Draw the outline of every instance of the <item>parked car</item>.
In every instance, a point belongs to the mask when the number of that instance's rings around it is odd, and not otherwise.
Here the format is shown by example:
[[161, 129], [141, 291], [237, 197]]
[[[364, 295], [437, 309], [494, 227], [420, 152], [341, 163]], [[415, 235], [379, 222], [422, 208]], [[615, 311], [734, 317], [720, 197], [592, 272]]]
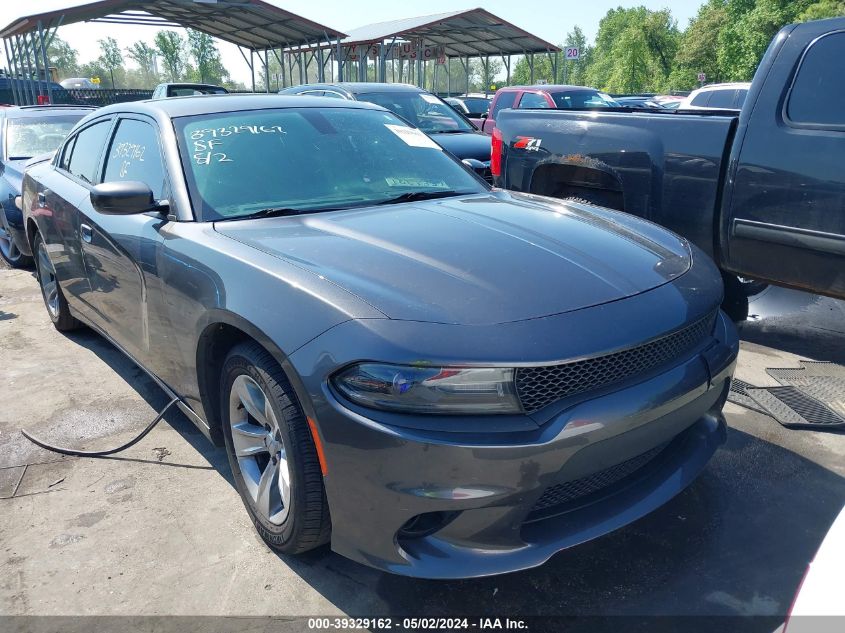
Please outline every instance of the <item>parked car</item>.
[[405, 84], [351, 82], [345, 83], [300, 85], [281, 90], [279, 94], [306, 96], [321, 96], [368, 102], [384, 107], [398, 115], [433, 138], [437, 143], [460, 159], [469, 161], [480, 176], [490, 181], [489, 165], [491, 146], [490, 139], [481, 133], [466, 119], [439, 97], [417, 87]]
[[678, 110], [741, 110], [751, 86], [751, 82], [712, 84], [693, 91], [679, 105]]
[[489, 113], [491, 99], [483, 95], [470, 95], [466, 96], [450, 97], [443, 98], [447, 103], [472, 122], [479, 130], [483, 124], [483, 116]]
[[332, 549], [358, 562], [399, 574], [437, 579], [487, 575], [539, 565], [556, 552], [620, 527], [657, 508], [693, 481], [726, 436], [722, 412], [738, 350], [737, 332], [718, 307], [722, 290], [718, 270], [699, 250], [664, 229], [626, 214], [492, 189], [426, 135], [383, 107], [344, 99], [235, 95], [136, 102], [105, 107], [83, 120], [52, 159], [33, 164], [25, 174], [23, 198], [29, 238], [48, 315], [59, 330], [90, 324], [156, 378], [203, 433], [226, 449], [237, 489], [257, 530], [271, 547], [293, 555], [330, 541]]
[[845, 617], [845, 610], [839, 589], [845, 579], [843, 564], [845, 560], [845, 508], [843, 508], [827, 534], [814, 558], [808, 567], [797, 591], [782, 631], [784, 633], [794, 633], [826, 631], [835, 631], [841, 629], [840, 625]]
[[92, 81], [91, 79], [83, 77], [78, 77], [76, 78], [68, 78], [61, 81], [59, 83], [63, 88], [68, 89], [100, 90], [100, 85]]
[[768, 282], [845, 299], [845, 172], [838, 166], [845, 155], [845, 112], [837, 104], [845, 102], [845, 85], [840, 79], [840, 61], [845, 55], [845, 18], [786, 26], [773, 40], [757, 71], [741, 113], [734, 117], [702, 110], [692, 113], [656, 111], [632, 114], [509, 110], [498, 115], [492, 166], [498, 185], [514, 190], [562, 198], [576, 198], [641, 216], [678, 232], [716, 259], [726, 276], [738, 319], [745, 308], [746, 279], [752, 289]]
[[26, 238], [21, 210], [15, 205], [15, 198], [20, 195], [23, 169], [28, 160], [34, 156], [54, 151], [65, 138], [74, 125], [92, 110], [73, 106], [31, 106], [0, 108], [0, 256], [15, 269], [32, 265], [32, 259], [20, 250], [26, 247]]
[[498, 89], [490, 106], [490, 113], [485, 119], [481, 130], [490, 135], [495, 128], [497, 116], [503, 109], [585, 109], [619, 107], [619, 104], [608, 95], [595, 89], [581, 86], [559, 85], [543, 85], [531, 86], [515, 86]]
[[152, 94], [152, 99], [168, 98], [172, 97], [225, 94], [230, 92], [224, 87], [211, 84], [195, 83], [162, 83], [157, 85]]
[[663, 105], [650, 96], [626, 96], [622, 97], [614, 97], [614, 99], [620, 107], [636, 109], [666, 109]]

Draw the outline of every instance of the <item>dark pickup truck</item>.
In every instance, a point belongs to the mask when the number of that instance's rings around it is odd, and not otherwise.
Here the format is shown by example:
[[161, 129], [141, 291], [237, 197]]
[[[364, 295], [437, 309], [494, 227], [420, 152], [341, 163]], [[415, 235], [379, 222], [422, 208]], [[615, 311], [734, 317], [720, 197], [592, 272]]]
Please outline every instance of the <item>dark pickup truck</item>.
[[497, 186], [558, 198], [574, 198], [632, 213], [672, 229], [709, 253], [724, 271], [729, 294], [743, 291], [741, 280], [751, 278], [845, 299], [845, 83], [841, 69], [845, 54], [845, 17], [784, 27], [773, 40], [761, 62], [739, 116], [721, 112], [695, 114], [669, 111], [628, 111], [505, 110], [497, 116], [491, 166]]

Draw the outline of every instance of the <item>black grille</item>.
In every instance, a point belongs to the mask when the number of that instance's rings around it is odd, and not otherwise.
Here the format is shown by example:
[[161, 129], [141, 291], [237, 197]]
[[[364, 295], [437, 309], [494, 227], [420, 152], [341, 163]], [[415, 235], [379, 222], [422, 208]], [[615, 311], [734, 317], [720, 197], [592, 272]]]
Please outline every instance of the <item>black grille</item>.
[[575, 394], [599, 388], [617, 382], [659, 366], [679, 357], [692, 349], [712, 332], [714, 318], [712, 314], [680, 330], [642, 345], [602, 356], [551, 366], [519, 368], [516, 375], [516, 384], [518, 395], [524, 409], [528, 412], [534, 412], [553, 402]]
[[649, 462], [653, 460], [667, 445], [663, 444], [626, 461], [582, 478], [548, 487], [536, 503], [528, 517], [528, 520], [539, 518], [536, 514], [553, 507], [563, 505], [592, 494], [621, 481], [645, 466]]

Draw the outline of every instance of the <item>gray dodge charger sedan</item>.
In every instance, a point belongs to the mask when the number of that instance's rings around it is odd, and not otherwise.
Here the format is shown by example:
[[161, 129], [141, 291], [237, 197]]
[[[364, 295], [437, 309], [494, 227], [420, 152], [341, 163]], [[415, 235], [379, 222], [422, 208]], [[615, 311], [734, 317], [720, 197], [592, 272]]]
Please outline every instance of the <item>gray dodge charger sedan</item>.
[[399, 574], [432, 578], [483, 576], [540, 565], [558, 551], [618, 528], [657, 508], [695, 479], [726, 435], [722, 412], [738, 349], [736, 330], [720, 311], [721, 277], [709, 259], [683, 239], [646, 221], [608, 209], [494, 190], [421, 132], [379, 106], [327, 98], [246, 95], [179, 98], [109, 106], [82, 119], [52, 159], [32, 165], [24, 178], [22, 207], [47, 311], [59, 331], [86, 324], [110, 340], [155, 378], [210, 440], [226, 447], [238, 491], [262, 539], [281, 552], [298, 553], [329, 542], [333, 550], [359, 562]]

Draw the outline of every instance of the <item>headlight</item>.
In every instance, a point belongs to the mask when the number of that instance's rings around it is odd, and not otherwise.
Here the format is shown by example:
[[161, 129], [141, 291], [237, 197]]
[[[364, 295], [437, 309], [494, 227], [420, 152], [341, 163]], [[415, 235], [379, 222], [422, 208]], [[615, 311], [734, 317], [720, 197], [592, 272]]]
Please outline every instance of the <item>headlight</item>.
[[362, 406], [398, 412], [437, 414], [514, 414], [522, 411], [515, 389], [513, 368], [465, 368], [418, 367], [372, 363], [361, 363], [345, 369], [333, 378], [333, 384], [341, 393], [352, 401]]

